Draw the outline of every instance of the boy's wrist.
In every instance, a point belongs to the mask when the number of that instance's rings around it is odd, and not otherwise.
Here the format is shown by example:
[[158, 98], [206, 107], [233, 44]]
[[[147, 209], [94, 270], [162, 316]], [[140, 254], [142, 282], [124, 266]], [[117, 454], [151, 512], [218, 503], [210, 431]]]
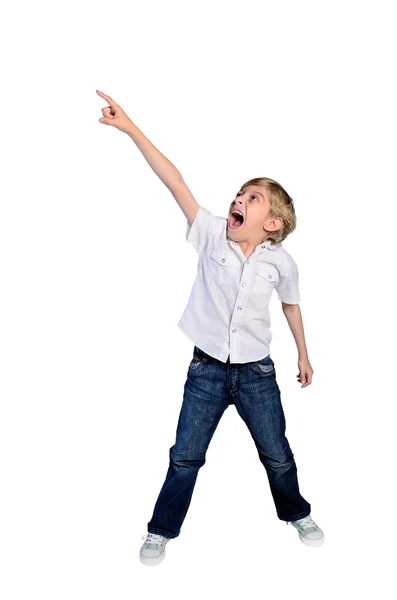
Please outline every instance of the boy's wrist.
[[125, 133], [131, 137], [135, 142], [134, 137], [139, 130], [137, 126], [130, 120], [129, 121], [125, 129]]

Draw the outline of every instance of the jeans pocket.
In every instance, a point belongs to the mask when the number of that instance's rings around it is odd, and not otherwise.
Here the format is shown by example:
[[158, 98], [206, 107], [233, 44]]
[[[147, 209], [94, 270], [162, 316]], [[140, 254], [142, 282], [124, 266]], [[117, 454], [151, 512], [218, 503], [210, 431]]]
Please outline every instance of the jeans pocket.
[[275, 375], [275, 365], [273, 361], [269, 355], [259, 361], [253, 362], [253, 366], [256, 372], [260, 374], [265, 377], [270, 377]]
[[193, 353], [193, 357], [189, 365], [189, 371], [193, 372], [197, 372], [207, 360], [205, 355], [203, 353], [199, 348], [195, 347]]

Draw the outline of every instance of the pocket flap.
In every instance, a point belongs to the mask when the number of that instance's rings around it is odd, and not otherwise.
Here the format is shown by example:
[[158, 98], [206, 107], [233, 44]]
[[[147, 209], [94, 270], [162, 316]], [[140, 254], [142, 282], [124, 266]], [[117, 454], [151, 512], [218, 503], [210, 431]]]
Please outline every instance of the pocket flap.
[[236, 267], [240, 265], [239, 259], [234, 255], [230, 253], [217, 248], [213, 248], [211, 254], [211, 258], [215, 260], [218, 263], [223, 266], [232, 266]]
[[268, 264], [262, 264], [256, 266], [256, 273], [271, 283], [277, 283], [279, 279], [279, 274], [277, 269], [275, 266]]

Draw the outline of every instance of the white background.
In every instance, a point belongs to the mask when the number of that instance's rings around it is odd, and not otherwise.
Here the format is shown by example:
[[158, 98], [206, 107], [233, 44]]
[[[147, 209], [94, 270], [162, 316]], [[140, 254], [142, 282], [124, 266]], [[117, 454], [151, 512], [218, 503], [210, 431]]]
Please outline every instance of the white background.
[[[1, 599], [121, 599], [158, 596], [168, 599], [249, 597], [310, 598], [395, 597], [393, 562], [396, 532], [394, 419], [396, 358], [395, 289], [396, 163], [395, 22], [392, 17], [393, 2], [237, 2], [38, 2], [7, 5], [1, 27], [2, 155], [0, 235], [1, 403], [0, 436]], [[267, 479], [250, 434], [233, 405], [225, 412], [209, 447], [180, 536], [168, 543], [165, 562], [153, 570], [139, 563], [139, 549], [166, 473], [193, 345], [177, 327], [196, 275], [197, 254], [185, 238], [186, 218], [129, 136], [98, 121], [106, 104], [95, 89], [110, 95], [154, 144], [179, 169], [198, 203], [223, 217], [243, 182], [264, 175], [279, 181], [294, 199], [298, 218], [296, 231], [283, 243], [299, 265], [302, 315], [314, 382], [303, 390], [297, 381], [297, 349], [275, 293], [271, 301], [272, 349], [287, 422], [287, 436], [295, 455], [301, 493], [311, 504], [313, 518], [325, 532], [325, 545], [314, 549], [301, 544], [297, 530], [277, 518]]]

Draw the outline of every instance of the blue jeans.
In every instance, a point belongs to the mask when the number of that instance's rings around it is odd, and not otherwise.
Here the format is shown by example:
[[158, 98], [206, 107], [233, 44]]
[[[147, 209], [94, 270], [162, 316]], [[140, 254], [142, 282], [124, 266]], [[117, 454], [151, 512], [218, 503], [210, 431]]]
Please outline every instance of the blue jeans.
[[205, 464], [207, 449], [221, 417], [230, 404], [235, 404], [237, 411], [246, 424], [255, 443], [260, 460], [265, 467], [278, 518], [285, 521], [293, 521], [310, 515], [311, 506], [299, 492], [296, 463], [285, 433], [286, 425], [274, 363], [269, 355], [257, 362], [230, 364], [230, 358], [224, 363], [214, 358], [195, 346], [192, 359], [188, 368], [183, 400], [177, 427], [175, 444], [169, 450], [170, 461], [167, 474], [155, 505], [152, 517], [148, 525], [148, 532], [174, 538], [178, 536], [190, 504], [199, 469]]

